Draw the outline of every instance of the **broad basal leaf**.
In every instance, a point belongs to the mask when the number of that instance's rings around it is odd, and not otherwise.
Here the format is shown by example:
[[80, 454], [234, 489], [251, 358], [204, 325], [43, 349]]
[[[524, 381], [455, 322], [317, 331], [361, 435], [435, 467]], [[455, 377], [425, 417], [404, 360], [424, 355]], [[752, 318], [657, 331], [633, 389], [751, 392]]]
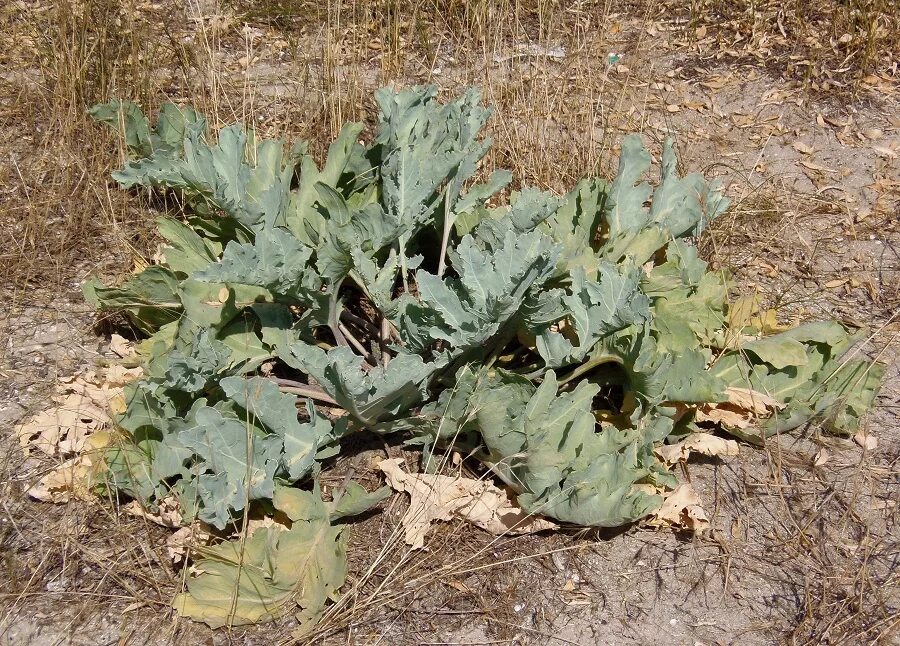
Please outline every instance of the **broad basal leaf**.
[[109, 288], [93, 278], [82, 286], [86, 299], [94, 304], [101, 310], [125, 311], [136, 325], [144, 332], [152, 333], [162, 326], [178, 319], [182, 310], [182, 303], [179, 293], [179, 283], [177, 277], [167, 268], [160, 266], [151, 266], [139, 273], [131, 276], [120, 287]]
[[272, 497], [274, 490], [274, 477], [280, 463], [283, 444], [279, 437], [260, 434], [250, 423], [224, 410], [207, 406], [201, 406], [194, 410], [182, 429], [177, 434], [178, 443], [193, 452], [198, 459], [195, 469], [200, 474], [193, 480], [200, 503], [198, 519], [223, 529], [232, 517], [232, 513], [240, 511], [252, 500]]
[[310, 303], [321, 286], [321, 281], [309, 265], [312, 251], [284, 229], [276, 227], [267, 227], [260, 231], [252, 243], [229, 242], [220, 260], [193, 274], [194, 279], [216, 283], [231, 283], [263, 287], [277, 296]]
[[202, 549], [195, 565], [200, 574], [187, 578], [187, 591], [176, 596], [173, 606], [180, 615], [204, 622], [213, 628], [229, 625], [241, 625], [272, 620], [299, 606], [300, 633], [310, 629], [324, 612], [328, 600], [336, 598], [347, 574], [346, 553], [348, 526], [331, 524], [336, 519], [368, 510], [366, 503], [374, 504], [384, 496], [384, 490], [366, 495], [358, 485], [347, 489], [349, 497], [344, 507], [333, 510], [319, 498], [318, 487], [312, 493], [284, 487], [277, 488], [273, 500], [275, 507], [285, 514], [291, 523], [289, 528], [279, 525], [259, 528], [244, 540], [237, 540]]
[[[711, 372], [730, 386], [748, 388], [764, 393], [787, 406], [760, 426], [765, 435], [788, 431], [810, 422], [822, 422], [830, 431], [842, 434], [851, 434], [859, 428], [860, 416], [872, 406], [884, 374], [885, 366], [862, 359], [843, 356], [858, 340], [836, 321], [809, 324], [746, 344], [744, 350], [729, 352], [715, 363]], [[736, 428], [727, 428], [731, 433], [754, 440], [755, 434]]]

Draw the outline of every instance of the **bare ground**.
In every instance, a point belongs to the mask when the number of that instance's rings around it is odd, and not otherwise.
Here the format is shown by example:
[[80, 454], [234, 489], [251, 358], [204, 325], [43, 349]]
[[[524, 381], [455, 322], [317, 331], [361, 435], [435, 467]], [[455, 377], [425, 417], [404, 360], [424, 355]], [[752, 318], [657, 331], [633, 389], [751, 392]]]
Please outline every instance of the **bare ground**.
[[[774, 440], [761, 449], [743, 445], [738, 459], [691, 462], [681, 474], [701, 492], [713, 529], [702, 537], [636, 527], [497, 539], [463, 524], [447, 524], [434, 533], [425, 552], [388, 549], [364, 586], [355, 587], [402, 516], [404, 501], [398, 497], [354, 527], [348, 597], [323, 625], [318, 643], [391, 644], [814, 644], [893, 643], [900, 623], [898, 468], [900, 461], [900, 376], [896, 359], [900, 287], [898, 63], [887, 55], [853, 77], [821, 52], [813, 56], [764, 24], [741, 30], [742, 22], [678, 21], [676, 11], [656, 5], [622, 14], [592, 5], [491, 15], [450, 3], [430, 32], [372, 10], [299, 10], [189, 3], [136, 4], [131, 29], [160, 41], [157, 72], [115, 66], [104, 92], [156, 101], [162, 95], [199, 102], [224, 121], [251, 117], [263, 132], [324, 138], [343, 120], [371, 117], [370, 90], [388, 81], [437, 83], [448, 92], [477, 83], [498, 111], [492, 128], [496, 147], [489, 164], [512, 167], [523, 183], [561, 190], [585, 173], [610, 171], [622, 132], [641, 131], [650, 143], [676, 136], [684, 168], [724, 177], [735, 206], [702, 242], [708, 258], [733, 271], [744, 292], [757, 290], [788, 319], [836, 318], [872, 330], [872, 340], [859, 350], [889, 363], [888, 378], [867, 427], [879, 444], [866, 452], [851, 440], [827, 436], [815, 428]], [[85, 124], [63, 128], [58, 97], [27, 117], [28, 132], [13, 129], [23, 101], [33, 107], [53, 77], [40, 67], [10, 70], [4, 81], [0, 210], [10, 263], [0, 375], [0, 424], [4, 445], [0, 470], [0, 644], [272, 643], [288, 640], [292, 622], [216, 633], [176, 618], [167, 606], [181, 579], [162, 549], [167, 531], [121, 513], [112, 501], [53, 506], [28, 500], [23, 491], [51, 466], [46, 460], [25, 459], [9, 440], [13, 423], [44, 406], [55, 381], [109, 354], [103, 328], [79, 297], [79, 285], [90, 272], [113, 278], [154, 245], [147, 232], [154, 207], [139, 196], [120, 196], [106, 180], [114, 144]], [[403, 455], [399, 446], [375, 444], [348, 451], [332, 468], [337, 481], [351, 462], [358, 476], [374, 485], [370, 455]], [[41, 25], [44, 18], [20, 7], [11, 18]], [[803, 54], [816, 74], [796, 76]], [[609, 52], [625, 54], [610, 66]], [[145, 46], [130, 53], [150, 57]]]

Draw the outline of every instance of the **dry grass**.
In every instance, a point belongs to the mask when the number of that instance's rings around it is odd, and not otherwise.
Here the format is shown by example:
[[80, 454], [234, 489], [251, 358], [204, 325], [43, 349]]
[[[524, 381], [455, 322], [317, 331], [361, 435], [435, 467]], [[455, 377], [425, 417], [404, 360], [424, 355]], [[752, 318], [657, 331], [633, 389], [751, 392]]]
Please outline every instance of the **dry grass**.
[[[609, 172], [621, 132], [639, 130], [657, 144], [680, 117], [652, 99], [650, 85], [698, 76], [716, 66], [752, 67], [799, 82], [814, 94], [878, 103], [874, 77], [896, 84], [899, 16], [888, 0], [813, 3], [699, 0], [690, 3], [522, 0], [329, 1], [265, 0], [158, 2], [96, 0], [19, 2], [0, 7], [0, 26], [9, 36], [0, 57], [0, 224], [5, 242], [0, 262], [8, 311], [0, 371], [11, 380], [2, 400], [38, 406], [62, 365], [39, 370], [15, 357], [15, 345], [39, 324], [37, 312], [66, 308], [78, 298], [76, 283], [91, 271], [116, 277], [153, 249], [153, 204], [144, 196], [121, 193], [106, 179], [123, 155], [112, 139], [85, 116], [86, 107], [114, 96], [134, 99], [151, 112], [164, 99], [193, 103], [219, 125], [237, 119], [253, 123], [263, 135], [308, 139], [320, 154], [345, 120], [373, 120], [372, 89], [390, 83], [436, 83], [449, 94], [466, 85], [478, 85], [497, 112], [490, 127], [494, 145], [485, 167], [510, 167], [519, 183], [562, 191], [584, 175]], [[711, 539], [693, 540], [641, 531], [494, 540], [455, 524], [436, 534], [428, 552], [410, 554], [397, 539], [398, 503], [359, 525], [350, 588], [320, 628], [324, 642], [425, 643], [480, 622], [497, 643], [551, 642], [547, 627], [562, 626], [581, 609], [590, 617], [616, 616], [618, 635], [641, 641], [640, 622], [657, 622], [650, 635], [669, 630], [665, 614], [685, 604], [700, 613], [743, 594], [736, 607], [755, 619], [744, 639], [792, 643], [888, 643], [898, 626], [897, 507], [872, 513], [872, 503], [896, 492], [898, 395], [892, 390], [880, 415], [890, 444], [874, 458], [852, 461], [844, 445], [829, 448], [840, 462], [816, 467], [810, 457], [830, 441], [815, 435], [787, 451], [756, 452], [735, 465], [700, 464], [687, 475], [705, 483], [719, 530]], [[25, 500], [21, 491], [46, 465], [22, 464], [16, 447], [7, 445], [0, 474], [2, 578], [0, 633], [17, 617], [45, 613], [63, 642], [105, 617], [122, 622], [122, 642], [156, 639], [187, 643], [207, 638], [206, 631], [170, 620], [164, 609], [179, 580], [159, 546], [165, 532], [119, 515], [112, 504], [48, 509]], [[735, 161], [708, 170], [746, 179], [735, 190], [743, 197], [707, 240], [706, 254], [767, 292], [773, 302], [802, 302], [806, 315], [847, 305], [848, 297], [821, 298], [822, 266], [790, 245], [794, 231], [843, 226], [846, 214], [820, 196], [798, 196], [791, 188], [753, 180], [752, 171]], [[896, 310], [898, 293], [885, 289], [855, 314], [865, 322], [883, 322]], [[888, 209], [863, 223], [851, 221], [856, 237], [879, 234], [897, 257]], [[73, 334], [78, 344], [91, 344], [91, 328], [83, 322]], [[712, 161], [685, 145], [693, 169]], [[573, 572], [580, 573], [579, 590], [559, 592]], [[771, 585], [773, 597], [754, 598], [754, 589]], [[622, 65], [609, 65], [610, 52], [625, 53]], [[232, 639], [258, 638], [259, 633], [235, 631]], [[897, 272], [890, 254], [880, 267]], [[722, 622], [736, 609], [714, 614]]]

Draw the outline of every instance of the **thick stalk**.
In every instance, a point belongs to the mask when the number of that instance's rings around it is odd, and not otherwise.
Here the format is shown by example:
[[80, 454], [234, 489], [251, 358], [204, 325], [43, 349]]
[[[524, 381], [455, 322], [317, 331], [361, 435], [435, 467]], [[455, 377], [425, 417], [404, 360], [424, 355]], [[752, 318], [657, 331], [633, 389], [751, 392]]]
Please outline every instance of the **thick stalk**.
[[328, 324], [335, 338], [337, 345], [342, 346], [347, 346], [349, 345], [340, 328], [339, 319], [340, 314], [338, 310], [339, 305], [338, 296], [340, 288], [343, 282], [343, 277], [334, 285], [329, 301], [329, 313]]
[[339, 328], [341, 332], [350, 343], [365, 359], [374, 365], [378, 364], [374, 357], [351, 332], [348, 328], [342, 324], [339, 324]]
[[409, 289], [407, 275], [407, 265], [405, 252], [407, 239], [405, 235], [401, 235], [398, 241], [401, 270], [401, 276], [404, 292], [408, 293]]
[[336, 401], [321, 388], [293, 380], [281, 378], [269, 378], [277, 384], [282, 392], [304, 396], [318, 401], [332, 405], [338, 405]]
[[444, 221], [442, 242], [440, 252], [437, 274], [438, 278], [442, 276], [446, 267], [445, 263], [450, 234], [451, 234], [455, 218], [451, 216], [449, 208], [449, 189], [445, 194]]
[[624, 363], [620, 357], [612, 355], [599, 355], [582, 364], [576, 368], [566, 376], [560, 379], [558, 383], [562, 385], [571, 381], [604, 364], [613, 363], [620, 365]]

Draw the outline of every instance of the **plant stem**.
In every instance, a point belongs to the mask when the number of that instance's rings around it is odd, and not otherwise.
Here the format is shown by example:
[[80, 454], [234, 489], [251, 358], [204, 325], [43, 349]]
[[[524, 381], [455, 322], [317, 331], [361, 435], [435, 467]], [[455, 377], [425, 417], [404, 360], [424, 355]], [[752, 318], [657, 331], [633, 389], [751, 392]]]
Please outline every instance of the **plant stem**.
[[338, 405], [336, 401], [323, 390], [321, 388], [293, 380], [281, 378], [271, 378], [279, 387], [282, 392], [300, 395], [325, 403], [333, 405]]
[[406, 235], [401, 235], [398, 241], [401, 270], [401, 276], [404, 292], [408, 293], [409, 289], [407, 277], [407, 260], [405, 255], [406, 241]]
[[601, 365], [608, 363], [614, 363], [619, 365], [623, 365], [623, 361], [620, 357], [612, 355], [600, 355], [589, 360], [576, 368], [566, 376], [558, 381], [560, 386], [574, 379], [583, 375]]
[[328, 324], [335, 338], [337, 345], [342, 346], [348, 346], [348, 341], [344, 336], [340, 328], [338, 306], [339, 308], [338, 297], [340, 288], [343, 282], [343, 277], [333, 287], [329, 300], [329, 313]]
[[451, 234], [455, 218], [452, 218], [449, 209], [449, 189], [445, 193], [444, 221], [442, 242], [441, 247], [437, 272], [438, 277], [442, 276], [446, 267], [445, 263], [450, 234]]
[[390, 339], [392, 330], [390, 321], [383, 314], [382, 317], [379, 343], [381, 350], [382, 365], [386, 368], [391, 358], [387, 348], [387, 343]]
[[352, 313], [345, 309], [340, 312], [340, 318], [356, 324], [363, 328], [371, 334], [378, 334], [378, 328], [373, 324], [367, 320]]
[[338, 327], [341, 332], [354, 348], [361, 354], [371, 363], [377, 365], [377, 362], [373, 356], [349, 330], [345, 325], [339, 323]]

